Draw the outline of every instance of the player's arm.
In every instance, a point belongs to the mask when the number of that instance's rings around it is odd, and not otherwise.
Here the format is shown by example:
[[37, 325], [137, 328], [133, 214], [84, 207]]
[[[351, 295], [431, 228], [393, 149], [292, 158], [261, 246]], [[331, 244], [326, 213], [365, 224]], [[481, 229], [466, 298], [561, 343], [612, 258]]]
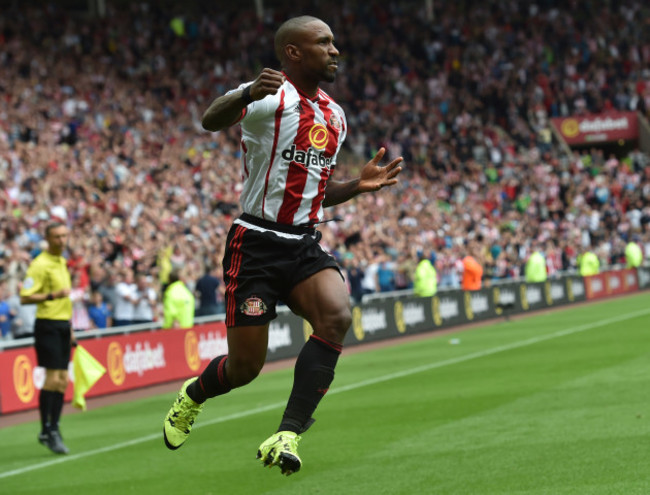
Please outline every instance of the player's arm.
[[240, 90], [227, 93], [215, 99], [203, 114], [202, 123], [203, 128], [209, 131], [215, 132], [224, 129], [233, 125], [239, 121], [245, 108], [252, 102], [260, 100], [269, 95], [275, 94], [284, 82], [285, 79], [283, 73], [265, 67], [253, 83]]
[[349, 181], [338, 181], [330, 179], [327, 184], [323, 206], [328, 207], [342, 203], [362, 193], [378, 191], [384, 187], [391, 186], [398, 182], [397, 175], [401, 172], [402, 168], [399, 164], [403, 161], [403, 157], [398, 157], [385, 166], [378, 165], [385, 153], [385, 148], [380, 148], [377, 154], [362, 169], [359, 177]]

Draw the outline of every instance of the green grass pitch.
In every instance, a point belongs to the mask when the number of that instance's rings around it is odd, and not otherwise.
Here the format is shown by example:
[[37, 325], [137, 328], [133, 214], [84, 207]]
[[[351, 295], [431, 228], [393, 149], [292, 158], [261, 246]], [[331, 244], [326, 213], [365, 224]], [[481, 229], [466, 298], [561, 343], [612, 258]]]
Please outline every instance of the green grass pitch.
[[0, 494], [86, 495], [331, 494], [423, 494], [648, 495], [650, 486], [650, 292], [505, 321], [501, 320], [450, 335], [432, 334], [425, 339], [342, 356], [335, 381], [316, 414], [317, 421], [299, 444], [304, 469], [289, 477], [283, 477], [277, 468], [264, 469], [255, 458], [258, 445], [276, 429], [291, 385], [292, 369], [265, 373], [247, 387], [208, 402], [185, 446], [176, 452], [166, 450], [162, 438], [162, 420], [175, 394], [167, 394], [63, 416], [62, 431], [72, 454], [56, 457], [36, 442], [39, 427], [35, 422], [0, 429]]

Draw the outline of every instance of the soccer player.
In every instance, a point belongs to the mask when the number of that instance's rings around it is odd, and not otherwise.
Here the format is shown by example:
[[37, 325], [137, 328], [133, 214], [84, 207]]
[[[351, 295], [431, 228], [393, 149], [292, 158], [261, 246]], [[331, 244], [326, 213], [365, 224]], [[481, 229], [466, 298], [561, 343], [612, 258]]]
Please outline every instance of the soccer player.
[[345, 334], [351, 322], [350, 303], [345, 283], [334, 258], [319, 245], [321, 234], [315, 227], [325, 220], [323, 208], [344, 202], [360, 194], [396, 184], [402, 158], [394, 159], [384, 167], [379, 165], [386, 151], [382, 148], [362, 169], [359, 177], [349, 181], [337, 181], [331, 178], [337, 165], [336, 158], [348, 130], [344, 110], [318, 86], [322, 81], [333, 82], [337, 73], [339, 56], [330, 27], [318, 18], [303, 16], [290, 19], [281, 25], [275, 36], [275, 49], [283, 70], [263, 69], [256, 79], [215, 99], [203, 115], [203, 128], [215, 132], [236, 124], [241, 126], [243, 188], [240, 200], [243, 212], [230, 228], [223, 265], [225, 287], [228, 354], [213, 359], [199, 376], [185, 382], [164, 421], [164, 439], [168, 448], [177, 449], [186, 441], [195, 418], [206, 400], [247, 384], [257, 377], [265, 362], [270, 321], [276, 317], [276, 303], [282, 301], [311, 324], [314, 331], [300, 352], [295, 365], [293, 388], [277, 431], [259, 446], [257, 456], [266, 466], [279, 466], [285, 476], [298, 471], [301, 465], [296, 442], [313, 422], [312, 414], [331, 384]]
[[36, 317], [34, 328], [34, 342], [38, 364], [46, 370], [45, 381], [39, 396], [39, 406], [42, 428], [37, 440], [56, 454], [66, 454], [70, 451], [63, 442], [59, 428], [59, 421], [63, 406], [65, 392], [68, 384], [67, 370], [70, 359], [71, 347], [75, 342], [74, 334], [71, 327], [72, 305], [70, 297], [71, 279], [66, 260], [62, 255], [67, 242], [68, 230], [63, 223], [52, 223], [44, 230], [48, 247], [30, 263], [20, 292], [21, 304], [37, 304]]

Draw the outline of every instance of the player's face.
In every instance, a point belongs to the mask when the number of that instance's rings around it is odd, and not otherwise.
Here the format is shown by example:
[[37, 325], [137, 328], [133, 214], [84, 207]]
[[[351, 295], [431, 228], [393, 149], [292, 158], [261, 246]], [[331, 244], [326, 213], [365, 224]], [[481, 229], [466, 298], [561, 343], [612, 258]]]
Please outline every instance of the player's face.
[[310, 75], [318, 80], [323, 80], [329, 82], [334, 82], [338, 68], [338, 62], [339, 52], [334, 45], [334, 37], [328, 25], [320, 21], [315, 21], [306, 26], [300, 48], [302, 49], [304, 55], [303, 60], [303, 67]]

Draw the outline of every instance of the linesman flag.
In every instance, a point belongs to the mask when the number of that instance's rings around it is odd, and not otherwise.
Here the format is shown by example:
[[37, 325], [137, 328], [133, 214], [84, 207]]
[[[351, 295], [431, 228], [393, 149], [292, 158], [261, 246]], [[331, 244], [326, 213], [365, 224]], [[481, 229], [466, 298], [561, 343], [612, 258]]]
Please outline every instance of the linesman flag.
[[74, 387], [72, 405], [77, 408], [81, 409], [85, 411], [87, 407], [85, 398], [84, 396], [101, 377], [106, 371], [105, 367], [98, 361], [84, 348], [77, 344], [73, 359]]

